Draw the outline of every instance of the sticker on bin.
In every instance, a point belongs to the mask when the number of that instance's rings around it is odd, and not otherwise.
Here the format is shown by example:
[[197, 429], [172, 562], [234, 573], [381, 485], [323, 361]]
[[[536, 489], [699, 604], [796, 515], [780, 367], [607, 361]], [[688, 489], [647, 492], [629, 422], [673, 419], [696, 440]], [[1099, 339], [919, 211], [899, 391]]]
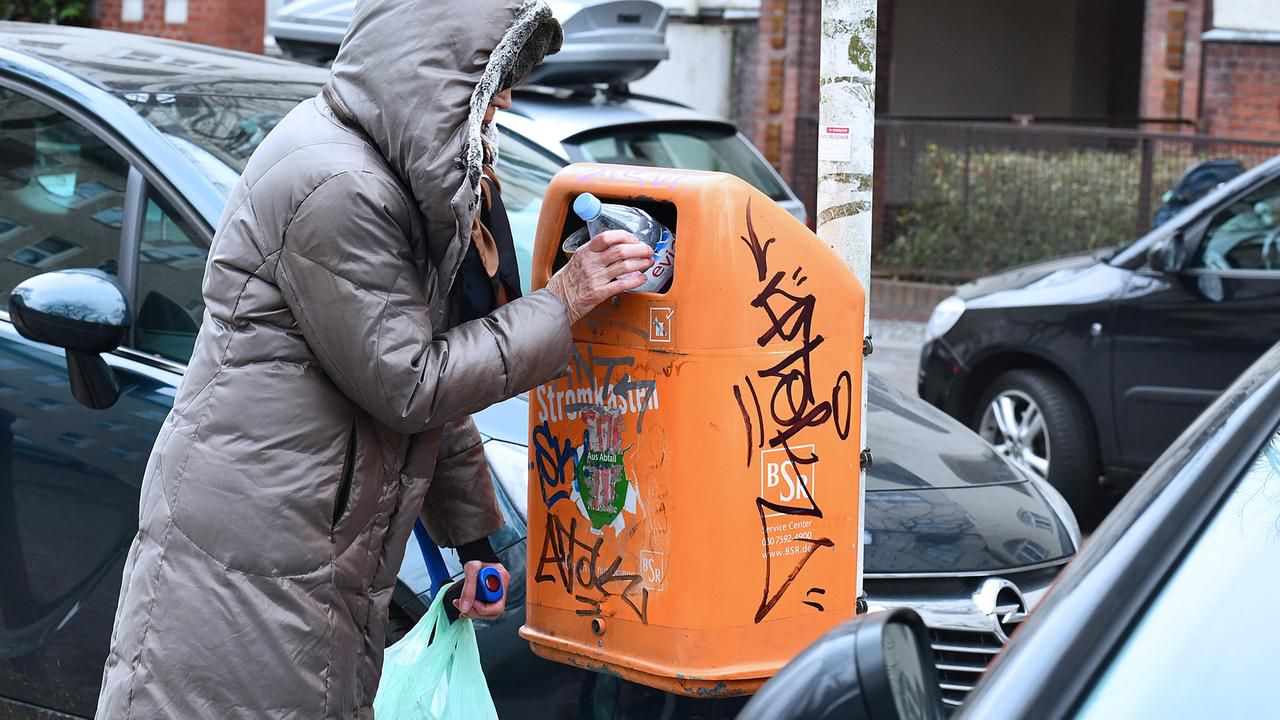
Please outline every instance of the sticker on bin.
[[661, 591], [665, 583], [666, 562], [664, 553], [651, 550], [641, 550], [639, 554], [640, 560], [639, 570], [643, 581], [643, 587], [652, 591]]
[[[792, 460], [791, 453], [795, 451], [808, 450], [811, 455], [816, 455], [815, 445], [804, 445], [789, 449], [761, 450], [761, 498], [778, 505], [810, 502], [816, 500], [815, 493], [816, 464], [799, 465]], [[782, 516], [780, 512], [767, 512], [765, 517]]]
[[658, 342], [667, 343], [671, 342], [673, 328], [672, 328], [674, 312], [673, 308], [661, 307], [654, 307], [649, 310], [650, 321], [649, 336], [651, 342]]
[[619, 533], [625, 528], [625, 518], [621, 516], [624, 509], [635, 514], [636, 494], [627, 476], [623, 460], [630, 447], [622, 447], [623, 419], [620, 410], [589, 409], [582, 412], [581, 417], [587, 422], [587, 443], [578, 465], [577, 476], [577, 495], [583, 515], [590, 521], [593, 531], [598, 531], [607, 526], [612, 526]]

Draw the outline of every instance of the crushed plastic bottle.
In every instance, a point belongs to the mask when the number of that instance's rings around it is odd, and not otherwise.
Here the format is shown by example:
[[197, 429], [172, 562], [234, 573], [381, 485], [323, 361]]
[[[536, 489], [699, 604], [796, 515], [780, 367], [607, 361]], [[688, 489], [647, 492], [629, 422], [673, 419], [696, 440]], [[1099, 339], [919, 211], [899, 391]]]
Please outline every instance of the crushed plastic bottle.
[[654, 266], [643, 273], [647, 279], [643, 285], [628, 292], [663, 292], [671, 281], [675, 258], [674, 243], [676, 238], [671, 231], [644, 211], [631, 206], [603, 203], [591, 193], [583, 193], [576, 198], [573, 204], [574, 211], [587, 225], [587, 232], [571, 234], [561, 248], [570, 254], [591, 238], [607, 230], [617, 229], [629, 232], [653, 249]]

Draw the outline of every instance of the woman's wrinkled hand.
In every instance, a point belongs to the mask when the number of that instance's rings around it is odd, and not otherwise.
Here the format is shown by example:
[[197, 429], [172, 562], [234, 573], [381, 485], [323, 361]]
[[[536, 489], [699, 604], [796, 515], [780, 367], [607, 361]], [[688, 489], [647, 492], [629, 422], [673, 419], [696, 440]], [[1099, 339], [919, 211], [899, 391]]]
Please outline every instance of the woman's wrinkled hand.
[[643, 272], [653, 266], [652, 249], [629, 232], [610, 230], [596, 236], [579, 248], [565, 265], [551, 279], [547, 287], [566, 304], [571, 324], [576, 322], [602, 302], [621, 293], [641, 286], [646, 281]]

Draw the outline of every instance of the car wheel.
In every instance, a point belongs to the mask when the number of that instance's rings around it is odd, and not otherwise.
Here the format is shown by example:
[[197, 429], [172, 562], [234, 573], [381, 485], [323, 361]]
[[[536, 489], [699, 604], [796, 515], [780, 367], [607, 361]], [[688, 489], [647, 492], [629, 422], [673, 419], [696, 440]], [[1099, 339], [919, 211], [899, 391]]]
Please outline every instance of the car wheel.
[[1025, 369], [1011, 371], [999, 376], [988, 386], [975, 410], [972, 425], [974, 430], [1014, 464], [1048, 481], [1065, 497], [1077, 515], [1087, 514], [1100, 492], [1098, 454], [1087, 410], [1074, 390], [1059, 376], [1049, 371]]

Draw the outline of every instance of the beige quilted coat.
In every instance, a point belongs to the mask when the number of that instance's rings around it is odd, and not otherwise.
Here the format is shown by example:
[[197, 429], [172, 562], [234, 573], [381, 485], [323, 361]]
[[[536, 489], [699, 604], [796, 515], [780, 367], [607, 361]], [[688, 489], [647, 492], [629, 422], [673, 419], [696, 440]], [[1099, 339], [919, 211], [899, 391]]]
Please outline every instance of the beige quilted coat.
[[155, 444], [142, 487], [139, 531], [128, 558], [98, 712], [98, 718], [260, 718], [310, 720], [369, 717], [380, 671], [388, 602], [414, 519], [421, 509], [435, 540], [451, 547], [484, 537], [502, 524], [470, 414], [552, 378], [567, 367], [571, 344], [565, 305], [545, 289], [505, 305], [486, 318], [451, 327], [449, 299], [477, 211], [481, 118], [508, 65], [548, 8], [539, 0], [361, 0], [326, 89], [290, 113], [259, 147], [230, 198], [214, 240], [204, 283], [207, 310], [190, 367]]

